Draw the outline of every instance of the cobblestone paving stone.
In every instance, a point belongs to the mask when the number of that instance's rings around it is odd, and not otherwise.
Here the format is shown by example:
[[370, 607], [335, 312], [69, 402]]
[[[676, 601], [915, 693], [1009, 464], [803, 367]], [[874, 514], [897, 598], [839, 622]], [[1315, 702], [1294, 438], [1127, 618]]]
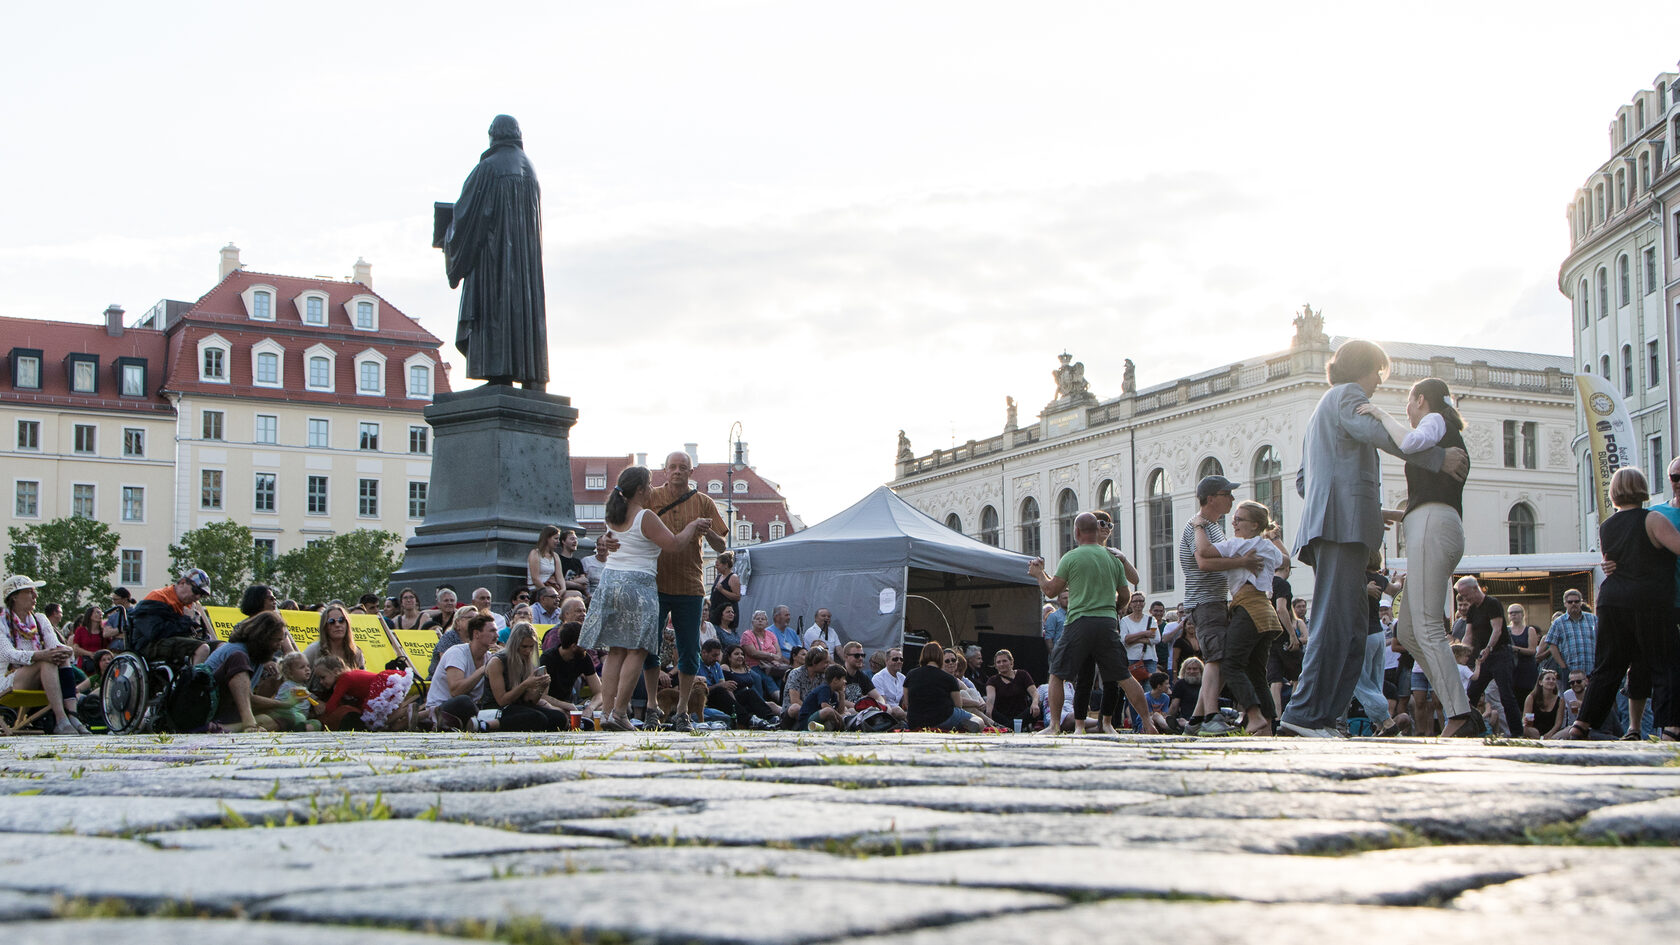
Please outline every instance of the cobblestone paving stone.
[[1672, 746], [1415, 740], [1318, 740], [749, 733], [523, 736], [325, 734], [87, 738], [24, 737], [0, 741], [0, 934], [15, 942], [395, 943], [462, 940], [712, 942], [1040, 943], [1084, 934], [1102, 942], [1144, 922], [1186, 943], [1342, 941], [1354, 930], [1405, 929], [1407, 938], [1555, 937], [1571, 917], [1613, 919], [1617, 942], [1673, 941], [1680, 903], [1680, 755]]

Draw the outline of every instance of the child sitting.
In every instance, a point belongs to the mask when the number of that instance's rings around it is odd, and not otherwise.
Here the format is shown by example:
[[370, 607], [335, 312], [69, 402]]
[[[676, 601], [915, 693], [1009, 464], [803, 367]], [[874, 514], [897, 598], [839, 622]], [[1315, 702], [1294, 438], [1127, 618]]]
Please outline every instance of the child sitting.
[[824, 672], [825, 685], [814, 686], [802, 704], [799, 721], [799, 729], [824, 730], [839, 730], [843, 727], [845, 713], [849, 707], [845, 699], [846, 672], [841, 666], [831, 664]]
[[[1165, 672], [1155, 672], [1148, 679], [1149, 690], [1146, 694], [1145, 699], [1150, 716], [1157, 732], [1166, 732], [1171, 731], [1168, 725], [1166, 714], [1172, 700], [1169, 689], [1170, 677]], [[1141, 731], [1141, 725], [1137, 725], [1136, 728]]]
[[293, 650], [279, 661], [282, 679], [274, 697], [281, 705], [268, 711], [268, 715], [275, 720], [279, 731], [319, 731], [323, 728], [320, 722], [308, 716], [315, 703], [307, 688], [312, 675], [310, 666], [304, 654]]

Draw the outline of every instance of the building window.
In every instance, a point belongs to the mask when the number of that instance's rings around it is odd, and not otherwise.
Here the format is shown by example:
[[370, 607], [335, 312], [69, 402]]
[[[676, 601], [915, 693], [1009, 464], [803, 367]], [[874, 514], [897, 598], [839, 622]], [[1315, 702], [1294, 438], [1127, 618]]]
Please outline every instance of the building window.
[[120, 553], [120, 567], [119, 578], [120, 582], [126, 585], [137, 585], [145, 583], [144, 568], [144, 551], [136, 549], [122, 549]]
[[375, 327], [373, 302], [359, 300], [356, 304], [356, 328], [363, 330], [373, 330]]
[[255, 381], [259, 384], [279, 384], [279, 355], [272, 352], [261, 352], [256, 355]]
[[259, 574], [267, 574], [277, 554], [276, 540], [267, 538], [253, 538], [253, 550], [255, 562], [259, 568]]
[[1600, 372], [1602, 377], [1609, 379], [1611, 375], [1610, 359], [1608, 354], [1601, 355], [1600, 366]]
[[21, 389], [39, 389], [41, 385], [41, 357], [37, 355], [17, 355], [14, 361], [14, 387]]
[[1019, 530], [1022, 552], [1030, 557], [1038, 557], [1041, 553], [1040, 524], [1039, 508], [1035, 498], [1027, 497], [1021, 506]]
[[366, 451], [375, 451], [379, 450], [380, 427], [379, 423], [361, 422], [359, 426], [359, 449]]
[[585, 476], [585, 490], [601, 490], [606, 488], [606, 480], [604, 474], [591, 474]]
[[425, 426], [409, 426], [409, 453], [414, 454], [429, 454], [429, 428]]
[[17, 450], [35, 451], [40, 449], [40, 422], [31, 420], [18, 420], [17, 425]]
[[1594, 186], [1594, 192], [1596, 207], [1596, 222], [1601, 223], [1606, 219], [1605, 196], [1604, 184], [1600, 183]]
[[981, 524], [979, 540], [990, 546], [997, 547], [1000, 542], [1000, 525], [997, 510], [993, 507], [989, 505], [982, 508], [980, 519]]
[[265, 291], [257, 291], [252, 294], [252, 318], [258, 320], [273, 320], [274, 316], [273, 312], [272, 295]]
[[259, 472], [254, 475], [254, 492], [253, 511], [271, 513], [276, 512], [276, 496], [277, 474]]
[[123, 486], [121, 490], [121, 517], [123, 522], [138, 523], [143, 522], [145, 517], [145, 492], [144, 487], [136, 486]]
[[1504, 440], [1504, 464], [1506, 468], [1518, 468], [1533, 469], [1537, 467], [1537, 423], [1532, 421], [1521, 422], [1507, 419], [1503, 424]]
[[408, 397], [413, 398], [429, 398], [431, 394], [431, 369], [424, 365], [411, 365], [408, 370]]
[[382, 391], [381, 376], [381, 365], [373, 361], [363, 361], [358, 364], [359, 392], [377, 394]]
[[201, 471], [201, 509], [212, 510], [220, 510], [223, 506], [223, 470], [206, 469]]
[[328, 358], [321, 356], [314, 356], [308, 359], [308, 387], [315, 389], [331, 389], [331, 366]]
[[1150, 583], [1151, 592], [1171, 591], [1175, 585], [1174, 562], [1175, 555], [1170, 482], [1164, 470], [1158, 469], [1149, 476], [1147, 490], [1147, 502], [1149, 529]]
[[744, 480], [738, 480], [733, 482], [733, 490], [734, 494], [746, 494], [749, 490], [748, 483]]
[[204, 410], [201, 414], [201, 439], [211, 441], [222, 441], [224, 437], [224, 412], [217, 410]]
[[325, 301], [323, 297], [311, 295], [305, 298], [305, 323], [313, 325], [320, 325], [325, 324]]
[[96, 499], [95, 486], [91, 484], [78, 484], [72, 484], [72, 504], [71, 515], [91, 518], [96, 518]]
[[1598, 300], [1598, 318], [1605, 318], [1609, 312], [1609, 299], [1608, 270], [1601, 266], [1596, 273], [1596, 283]]
[[1625, 169], [1618, 169], [1615, 175], [1615, 179], [1617, 196], [1617, 205], [1619, 209], [1625, 209], [1628, 205], [1626, 182], [1626, 174]]
[[96, 454], [96, 426], [88, 424], [74, 424], [73, 429], [73, 450], [79, 454]]
[[959, 514], [953, 512], [946, 516], [944, 523], [949, 530], [962, 534], [962, 526]]
[[328, 419], [310, 418], [307, 421], [307, 446], [314, 448], [329, 448], [329, 423]]
[[120, 392], [122, 396], [136, 397], [145, 395], [146, 377], [146, 368], [143, 363], [120, 363]]
[[1618, 306], [1627, 306], [1631, 300], [1631, 275], [1628, 257], [1624, 254], [1618, 257], [1617, 263], [1618, 285], [1619, 290], [1618, 299]]
[[785, 527], [784, 523], [778, 522], [772, 522], [769, 526], [769, 540], [775, 540], [783, 537], [785, 533]]
[[375, 479], [364, 479], [359, 479], [359, 490], [358, 515], [362, 517], [377, 517], [379, 513], [379, 481]]
[[307, 514], [328, 515], [328, 478], [324, 476], [316, 476], [312, 475], [307, 477], [306, 494], [307, 501], [306, 506]]
[[1281, 458], [1274, 446], [1266, 445], [1257, 452], [1253, 465], [1253, 499], [1267, 507], [1274, 523], [1281, 525], [1283, 521], [1282, 510], [1283, 499], [1282, 466]]
[[1648, 448], [1649, 470], [1648, 477], [1650, 492], [1653, 496], [1662, 494], [1667, 484], [1666, 466], [1662, 435], [1655, 435], [1648, 438]]
[[1526, 503], [1520, 502], [1510, 508], [1508, 518], [1509, 554], [1532, 554], [1536, 552], [1535, 518], [1532, 508]]
[[1099, 485], [1097, 492], [1097, 508], [1107, 512], [1114, 523], [1114, 527], [1110, 535], [1108, 545], [1118, 547], [1121, 542], [1120, 513], [1117, 488], [1113, 480], [1103, 480]]
[[426, 515], [429, 488], [429, 484], [425, 482], [409, 482], [408, 487], [408, 518], [413, 519], [424, 519]]
[[72, 355], [70, 359], [71, 369], [71, 388], [74, 393], [97, 393], [97, 361], [88, 358]]
[[1644, 267], [1644, 294], [1650, 294], [1658, 290], [1657, 258], [1654, 245], [1646, 247], [1643, 253]]
[[39, 513], [39, 481], [18, 480], [15, 486], [15, 516], [20, 517], [37, 517]]
[[1660, 363], [1658, 341], [1652, 340], [1647, 342], [1647, 366], [1648, 370], [1647, 387], [1653, 387], [1658, 385], [1660, 381]]
[[1650, 187], [1650, 164], [1648, 152], [1642, 152], [1639, 157], [1640, 187], [1641, 192], [1648, 191]]
[[1623, 344], [1622, 351], [1623, 385], [1624, 397], [1632, 397], [1634, 389], [1634, 378], [1633, 359], [1631, 345]]
[[205, 347], [202, 352], [201, 380], [212, 381], [227, 381], [226, 364], [226, 350], [216, 347]]
[[736, 529], [736, 540], [740, 542], [751, 542], [753, 538], [752, 524], [749, 522], [742, 522], [737, 524]]
[[259, 415], [255, 416], [254, 435], [254, 442], [260, 444], [277, 444], [277, 415]]
[[720, 495], [724, 493], [724, 483], [719, 480], [710, 480], [707, 484], [707, 493], [714, 494]]
[[1210, 476], [1223, 476], [1224, 474], [1222, 463], [1212, 456], [1204, 458], [1199, 465], [1197, 475], [1197, 481]]
[[1057, 509], [1058, 554], [1065, 555], [1077, 545], [1074, 529], [1074, 523], [1079, 513], [1078, 500], [1072, 489], [1065, 489], [1058, 496]]
[[1580, 279], [1576, 301], [1582, 328], [1587, 328], [1590, 324], [1590, 291], [1586, 279]]

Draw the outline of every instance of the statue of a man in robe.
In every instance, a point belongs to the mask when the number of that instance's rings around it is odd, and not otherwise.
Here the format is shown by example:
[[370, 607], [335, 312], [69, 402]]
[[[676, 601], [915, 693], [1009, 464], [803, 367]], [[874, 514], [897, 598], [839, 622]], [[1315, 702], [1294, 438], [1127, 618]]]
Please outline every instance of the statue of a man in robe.
[[456, 345], [466, 359], [466, 376], [504, 385], [519, 382], [525, 389], [544, 390], [548, 379], [545, 296], [541, 247], [540, 188], [532, 165], [524, 153], [520, 125], [509, 115], [497, 115], [489, 127], [490, 146], [465, 181], [459, 200], [453, 205], [437, 204], [433, 240], [444, 249], [450, 288], [462, 285]]

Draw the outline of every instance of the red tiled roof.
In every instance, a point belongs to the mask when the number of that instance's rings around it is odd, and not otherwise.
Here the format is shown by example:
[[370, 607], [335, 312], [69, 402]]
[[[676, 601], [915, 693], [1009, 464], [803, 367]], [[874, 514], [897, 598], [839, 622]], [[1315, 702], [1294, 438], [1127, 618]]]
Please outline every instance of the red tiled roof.
[[[438, 348], [443, 342], [369, 287], [358, 283], [253, 272], [242, 268], [231, 273], [197, 300], [182, 317], [201, 322], [227, 322], [248, 325], [270, 325], [275, 332], [373, 335], [390, 342], [407, 343], [427, 348]], [[343, 306], [357, 295], [371, 295], [380, 300], [378, 333], [362, 332], [354, 328]], [[276, 291], [273, 321], [252, 322], [240, 293], [257, 284], [272, 285]], [[305, 325], [295, 301], [304, 291], [322, 291], [328, 296], [327, 325]]]
[[[169, 413], [173, 408], [160, 393], [166, 369], [166, 341], [163, 332], [146, 329], [126, 329], [120, 337], [110, 337], [104, 324], [73, 323], [40, 319], [0, 318], [0, 339], [5, 347], [0, 355], [9, 355], [14, 348], [38, 349], [42, 352], [41, 389], [14, 389], [10, 363], [0, 370], [0, 396], [8, 402], [95, 409]], [[92, 354], [98, 358], [97, 394], [72, 393], [66, 359], [69, 354]], [[145, 397], [120, 397], [120, 379], [114, 366], [120, 357], [141, 358], [147, 362], [147, 389]]]
[[[289, 402], [361, 405], [392, 409], [422, 410], [430, 400], [408, 399], [405, 360], [420, 352], [432, 362], [433, 395], [449, 391], [447, 377], [434, 352], [412, 344], [400, 345], [385, 342], [383, 332], [350, 338], [330, 337], [276, 329], [267, 322], [244, 322], [237, 325], [184, 323], [170, 337], [170, 373], [165, 385], [171, 391], [219, 396], [285, 400]], [[227, 384], [199, 380], [199, 342], [213, 334], [230, 343], [231, 351]], [[282, 388], [254, 384], [252, 346], [269, 339], [285, 348], [282, 358]], [[320, 343], [335, 352], [334, 391], [313, 391], [306, 389], [306, 352]], [[354, 357], [370, 348], [386, 358], [384, 396], [359, 395]]]
[[[736, 470], [733, 481], [748, 483], [747, 493], [731, 493], [727, 463], [699, 463], [691, 474], [692, 483], [702, 492], [709, 495], [721, 510], [733, 499], [736, 522], [753, 522], [758, 538], [768, 538], [768, 526], [774, 521], [780, 521], [790, 534], [796, 527], [783, 495], [751, 467]], [[571, 457], [571, 467], [574, 502], [581, 505], [603, 504], [622, 470], [635, 463], [634, 455], [612, 457]], [[585, 488], [585, 472], [589, 475], [604, 475], [605, 487], [593, 490]], [[712, 479], [726, 484], [723, 493], [707, 493], [707, 485]], [[663, 478], [659, 471], [655, 470], [655, 482]]]

